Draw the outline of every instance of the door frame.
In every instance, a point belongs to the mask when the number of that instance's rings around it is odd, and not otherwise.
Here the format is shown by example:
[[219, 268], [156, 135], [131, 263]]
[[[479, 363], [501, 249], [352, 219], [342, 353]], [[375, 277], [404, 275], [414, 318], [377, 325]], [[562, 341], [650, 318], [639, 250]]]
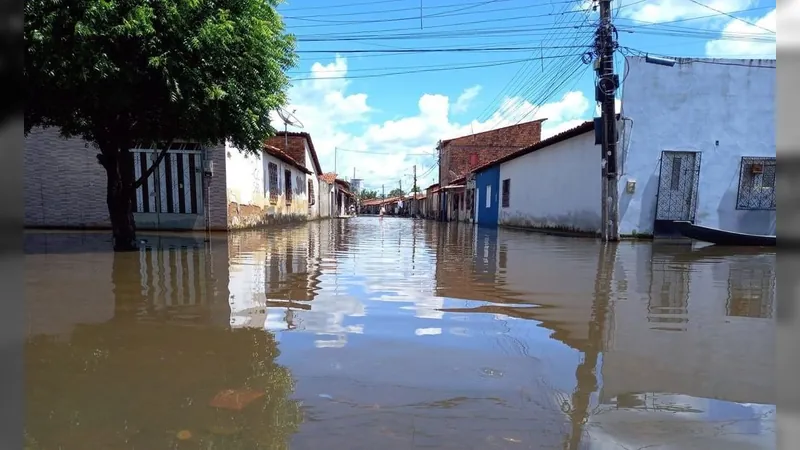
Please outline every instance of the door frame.
[[[702, 161], [702, 152], [695, 150], [673, 149], [661, 150], [659, 161], [659, 174], [654, 216], [654, 234], [675, 234], [672, 224], [677, 221], [688, 221], [695, 224], [699, 194], [699, 184]], [[682, 176], [690, 175], [689, 181], [683, 180], [678, 182], [685, 187], [680, 189], [687, 202], [686, 213], [680, 215], [686, 217], [678, 217], [670, 211], [662, 212], [662, 208], [669, 208], [669, 205], [662, 205], [664, 198], [665, 176], [671, 176], [671, 174], [665, 174], [665, 166], [664, 162], [667, 155], [673, 155], [672, 160], [678, 159], [685, 161], [690, 158], [676, 158], [677, 155], [692, 155], [692, 165], [688, 168], [681, 167]]]

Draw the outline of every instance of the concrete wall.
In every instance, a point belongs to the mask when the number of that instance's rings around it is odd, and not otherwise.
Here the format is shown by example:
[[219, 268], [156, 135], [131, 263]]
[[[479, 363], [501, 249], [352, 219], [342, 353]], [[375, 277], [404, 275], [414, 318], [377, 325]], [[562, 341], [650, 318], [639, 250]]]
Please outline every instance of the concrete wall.
[[[665, 150], [694, 151], [701, 154], [696, 224], [742, 232], [774, 234], [776, 211], [740, 211], [735, 209], [739, 179], [739, 164], [742, 156], [775, 156], [775, 60], [707, 60], [703, 62], [680, 63], [672, 67], [648, 64], [641, 58], [629, 58], [622, 100], [624, 115], [633, 119], [633, 127], [629, 122], [622, 135], [630, 133], [630, 143], [620, 180], [620, 233], [624, 235], [637, 234], [652, 234], [655, 216], [661, 152]], [[635, 192], [631, 195], [624, 191], [628, 180], [636, 182]]]
[[[594, 144], [594, 134], [589, 132], [519, 157], [500, 165], [500, 179], [498, 190], [502, 189], [503, 180], [510, 179], [510, 198], [508, 207], [500, 207], [499, 220], [500, 225], [542, 229], [553, 229], [595, 233], [599, 232], [601, 209], [601, 149]], [[498, 192], [498, 199], [502, 200], [502, 192]]]
[[[55, 128], [33, 130], [25, 140], [24, 166], [24, 196], [25, 208], [24, 227], [62, 228], [110, 228], [106, 196], [107, 180], [105, 170], [97, 161], [96, 156], [100, 150], [79, 138], [62, 139]], [[211, 229], [225, 230], [227, 226], [225, 182], [225, 150], [220, 146], [204, 150], [205, 157], [214, 161], [215, 173], [208, 186]], [[201, 230], [205, 228], [205, 214], [158, 214], [136, 213], [135, 218], [138, 229], [190, 229]], [[206, 203], [204, 191], [199, 203]]]
[[[270, 224], [308, 220], [307, 178], [305, 173], [298, 168], [266, 153], [258, 155], [245, 155], [229, 144], [227, 148], [227, 176], [226, 181], [228, 204], [227, 203], [228, 228], [233, 229], [253, 228]], [[275, 163], [278, 167], [278, 201], [270, 201], [268, 163]], [[290, 170], [292, 183], [291, 201], [287, 204], [287, 192], [285, 192], [285, 170]]]
[[617, 300], [612, 305], [612, 316], [608, 322], [606, 349], [603, 355], [603, 397], [607, 399], [627, 393], [668, 393], [746, 403], [774, 404], [776, 400], [774, 388], [775, 358], [775, 253], [716, 256], [690, 256], [699, 253], [659, 247], [627, 244], [619, 245], [614, 272]]
[[317, 219], [321, 217], [320, 202], [320, 182], [319, 177], [323, 173], [317, 173], [313, 161], [310, 148], [309, 147], [307, 141], [303, 140], [305, 149], [305, 157], [304, 161], [305, 167], [313, 173], [306, 175], [306, 190], [309, 180], [312, 184], [313, 188], [313, 204], [309, 205], [308, 212], [308, 218], [313, 219]]
[[330, 218], [332, 213], [332, 201], [333, 199], [331, 194], [332, 186], [328, 183], [318, 178], [318, 186], [319, 190], [318, 199], [319, 206], [318, 209], [320, 218]]

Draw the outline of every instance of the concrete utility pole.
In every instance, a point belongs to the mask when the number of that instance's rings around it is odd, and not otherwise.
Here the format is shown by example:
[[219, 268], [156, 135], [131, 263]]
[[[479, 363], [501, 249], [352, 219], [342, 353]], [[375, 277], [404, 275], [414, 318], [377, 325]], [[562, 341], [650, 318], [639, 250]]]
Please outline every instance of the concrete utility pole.
[[597, 100], [601, 102], [601, 117], [603, 126], [602, 141], [603, 180], [602, 209], [602, 236], [604, 241], [618, 241], [619, 237], [617, 151], [617, 126], [615, 104], [615, 93], [619, 85], [619, 78], [614, 72], [614, 58], [615, 45], [611, 11], [611, 0], [599, 0], [600, 25], [596, 33], [595, 47], [599, 60], [596, 67], [598, 78]]
[[414, 210], [413, 213], [416, 213], [416, 208], [417, 210], [418, 206], [416, 203], [417, 197], [417, 180], [416, 165], [414, 165], [413, 168], [413, 187], [412, 189], [413, 195], [415, 212]]

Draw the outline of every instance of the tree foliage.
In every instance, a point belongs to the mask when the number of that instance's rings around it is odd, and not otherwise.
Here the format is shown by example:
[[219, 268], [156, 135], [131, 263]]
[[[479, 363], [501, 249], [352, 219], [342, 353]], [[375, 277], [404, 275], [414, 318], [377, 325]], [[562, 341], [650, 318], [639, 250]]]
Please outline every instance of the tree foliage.
[[[25, 130], [28, 134], [34, 127], [57, 127], [63, 137], [79, 137], [99, 147], [98, 160], [108, 174], [107, 199], [116, 250], [130, 250], [136, 247], [133, 199], [134, 190], [162, 159], [175, 139], [186, 139], [208, 146], [218, 145], [228, 140], [242, 151], [256, 153], [262, 151], [264, 141], [276, 132], [270, 122], [270, 112], [286, 103], [286, 90], [289, 84], [285, 71], [295, 64], [294, 37], [285, 33], [282, 20], [276, 11], [278, 0], [64, 0], [31, 0], [25, 3]], [[131, 148], [136, 144], [161, 148], [159, 158], [139, 180], [134, 180]]]
[[59, 0], [32, 0], [25, 3], [25, 22], [26, 132], [37, 126], [56, 126], [66, 136], [79, 136], [91, 142], [120, 141], [152, 143], [178, 138], [190, 138], [205, 144], [214, 144], [229, 139], [241, 150], [260, 151], [265, 138], [274, 133], [269, 120], [269, 112], [286, 102], [285, 91], [289, 83], [284, 71], [295, 64], [294, 38], [283, 33], [283, 22], [275, 9], [277, 0], [79, 0], [67, 2]]
[[388, 197], [398, 197], [403, 196], [406, 194], [405, 193], [402, 189], [398, 188], [395, 188], [388, 193]]
[[362, 190], [360, 194], [360, 198], [363, 200], [374, 199], [379, 197], [378, 191], [363, 189]]

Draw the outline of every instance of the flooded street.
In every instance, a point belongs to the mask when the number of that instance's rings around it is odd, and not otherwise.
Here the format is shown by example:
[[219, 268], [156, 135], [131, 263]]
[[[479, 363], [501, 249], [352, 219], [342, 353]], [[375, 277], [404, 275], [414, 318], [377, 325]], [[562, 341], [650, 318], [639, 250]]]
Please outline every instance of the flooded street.
[[773, 449], [775, 445], [774, 339], [775, 253], [705, 249], [676, 244], [628, 243], [605, 247], [597, 241], [406, 219], [361, 217], [266, 231], [213, 235], [209, 244], [201, 236], [140, 233], [144, 248], [139, 253], [111, 254], [109, 233], [26, 233], [27, 340], [25, 350], [26, 390], [26, 441], [29, 449], [383, 449]]

